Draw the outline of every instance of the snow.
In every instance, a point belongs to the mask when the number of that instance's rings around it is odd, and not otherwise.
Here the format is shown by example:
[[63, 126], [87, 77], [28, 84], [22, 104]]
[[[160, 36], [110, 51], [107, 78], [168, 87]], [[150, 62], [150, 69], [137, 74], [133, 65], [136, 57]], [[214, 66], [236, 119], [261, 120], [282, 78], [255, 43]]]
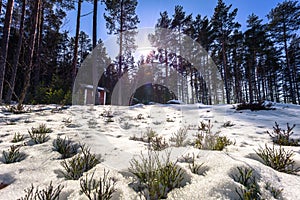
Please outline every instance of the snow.
[[[15, 144], [22, 144], [29, 141], [28, 130], [43, 123], [54, 130], [50, 135], [50, 140], [42, 144], [22, 146], [20, 150], [27, 155], [25, 159], [19, 162], [8, 164], [3, 163], [0, 157], [0, 183], [9, 185], [0, 190], [0, 199], [16, 199], [25, 196], [24, 189], [29, 188], [32, 183], [42, 189], [52, 181], [54, 186], [60, 184], [64, 186], [60, 199], [86, 199], [79, 193], [80, 189], [79, 180], [65, 180], [58, 171], [63, 170], [59, 153], [53, 150], [52, 142], [58, 136], [70, 138], [74, 142], [83, 143], [90, 147], [92, 152], [102, 157], [103, 161], [87, 173], [95, 172], [96, 177], [102, 176], [104, 169], [109, 171], [109, 175], [117, 180], [117, 191], [112, 199], [139, 199], [139, 195], [130, 187], [131, 179], [128, 170], [130, 160], [138, 155], [147, 153], [147, 145], [143, 142], [128, 140], [133, 136], [139, 136], [146, 132], [147, 128], [151, 128], [168, 141], [174, 132], [183, 127], [188, 127], [188, 138], [192, 140], [197, 132], [197, 127], [200, 122], [209, 120], [213, 123], [213, 131], [220, 131], [222, 135], [226, 136], [236, 144], [228, 146], [222, 151], [213, 151], [197, 149], [191, 146], [181, 147], [169, 147], [171, 158], [174, 161], [187, 155], [195, 154], [197, 164], [203, 163], [207, 170], [204, 175], [197, 175], [190, 172], [187, 163], [178, 161], [178, 165], [184, 170], [186, 186], [172, 190], [168, 195], [168, 199], [239, 199], [235, 189], [241, 185], [233, 180], [232, 175], [237, 173], [237, 167], [247, 166], [253, 168], [259, 178], [258, 182], [262, 189], [268, 182], [278, 189], [283, 189], [282, 194], [283, 199], [295, 200], [300, 198], [300, 176], [288, 174], [276, 171], [262, 163], [254, 151], [266, 144], [272, 146], [272, 141], [266, 130], [272, 131], [275, 120], [282, 128], [286, 128], [286, 123], [296, 124], [293, 137], [300, 138], [300, 106], [287, 104], [274, 104], [275, 110], [252, 111], [248, 110], [235, 111], [232, 105], [220, 105], [210, 106], [199, 104], [164, 105], [160, 104], [150, 105], [139, 104], [129, 107], [105, 106], [74, 106], [55, 112], [51, 112], [57, 105], [45, 105], [29, 106], [33, 112], [16, 115], [3, 111], [4, 107], [0, 107], [0, 151], [7, 150], [13, 144], [11, 141], [15, 133], [26, 134], [26, 140]], [[292, 147], [284, 147], [284, 149], [294, 151], [295, 166], [300, 166], [300, 147]], [[113, 122], [106, 122], [103, 113], [112, 113]], [[235, 125], [226, 128], [221, 125], [230, 120]], [[66, 121], [71, 121], [71, 125], [67, 126]], [[269, 194], [266, 199], [273, 199]]]

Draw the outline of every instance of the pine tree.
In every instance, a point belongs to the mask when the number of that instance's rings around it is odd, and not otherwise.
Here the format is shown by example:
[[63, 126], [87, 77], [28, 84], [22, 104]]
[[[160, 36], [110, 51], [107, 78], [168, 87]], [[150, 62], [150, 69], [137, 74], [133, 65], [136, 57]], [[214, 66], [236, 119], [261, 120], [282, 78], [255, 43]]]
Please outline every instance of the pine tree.
[[[106, 25], [109, 34], [119, 34], [118, 42], [119, 46], [119, 52], [117, 64], [118, 66], [118, 78], [120, 79], [123, 74], [127, 72], [128, 68], [128, 64], [124, 63], [126, 60], [130, 60], [132, 56], [132, 52], [135, 48], [134, 42], [135, 42], [133, 37], [136, 33], [137, 24], [139, 23], [139, 19], [135, 11], [138, 3], [137, 0], [105, 0], [107, 1], [102, 0], [106, 7], [105, 9], [106, 13], [104, 13], [104, 17], [106, 21]], [[118, 100], [118, 104], [121, 105], [126, 102], [122, 102], [122, 89], [120, 86], [118, 92], [119, 95]], [[119, 84], [122, 86], [122, 83]]]
[[[253, 14], [248, 17], [247, 24], [248, 31], [247, 29], [244, 34], [245, 40], [245, 64], [246, 62], [245, 69], [245, 73], [249, 90], [248, 91], [249, 97], [249, 101], [252, 102], [255, 100], [260, 100], [262, 99], [257, 99], [257, 92], [260, 90], [256, 87], [258, 87], [258, 83], [256, 83], [257, 78], [258, 58], [261, 55], [262, 51], [263, 43], [265, 42], [265, 38], [264, 36], [265, 32], [264, 27], [262, 24], [262, 19], [260, 19], [255, 15]], [[254, 97], [255, 95], [256, 93], [256, 97]]]
[[14, 4], [14, 0], [8, 0], [6, 10], [4, 26], [3, 31], [3, 36], [1, 49], [0, 62], [0, 104], [2, 103], [3, 89], [4, 83], [5, 69], [7, 60], [8, 48], [10, 32], [10, 28], [11, 24], [13, 10]]
[[24, 24], [26, 12], [26, 8], [27, 0], [23, 0], [22, 5], [22, 11], [20, 20], [19, 35], [17, 47], [12, 65], [12, 71], [11, 76], [9, 82], [9, 86], [8, 91], [5, 97], [5, 101], [6, 103], [10, 103], [12, 98], [12, 94], [14, 93], [15, 84], [17, 72], [19, 61], [19, 57], [20, 57], [23, 40], [24, 30]]
[[25, 99], [26, 94], [30, 84], [31, 73], [33, 68], [33, 59], [35, 47], [37, 32], [39, 17], [40, 10], [40, 6], [41, 0], [37, 0], [35, 3], [34, 9], [32, 13], [33, 21], [31, 31], [30, 39], [29, 44], [28, 61], [28, 65], [26, 68], [24, 80], [24, 85], [21, 93], [19, 98], [18, 107], [21, 107]]
[[80, 26], [81, 7], [83, 0], [78, 0], [77, 9], [76, 25], [75, 38], [74, 51], [73, 56], [72, 71], [73, 81], [74, 81], [76, 76], [78, 64], [78, 44], [79, 40]]
[[296, 74], [291, 73], [293, 72], [290, 62], [290, 58], [288, 50], [288, 45], [296, 31], [298, 31], [300, 27], [300, 6], [298, 1], [287, 0], [279, 4], [273, 9], [270, 12], [267, 16], [269, 20], [269, 26], [273, 36], [276, 41], [283, 49], [285, 61], [285, 64], [287, 75], [289, 94], [292, 103], [296, 103], [295, 89], [294, 88], [293, 80]]
[[220, 46], [221, 48], [219, 52], [219, 57], [222, 61], [221, 62], [221, 69], [223, 77], [225, 89], [226, 101], [228, 104], [231, 103], [230, 96], [230, 86], [229, 88], [230, 80], [230, 72], [228, 60], [228, 48], [229, 40], [230, 36], [234, 30], [240, 27], [240, 25], [236, 22], [234, 20], [237, 14], [238, 9], [234, 9], [231, 13], [230, 10], [232, 6], [233, 5], [226, 6], [223, 0], [218, 0], [217, 6], [216, 7], [214, 11], [214, 14], [211, 20], [211, 21], [213, 28], [214, 37], [216, 38], [216, 45]]

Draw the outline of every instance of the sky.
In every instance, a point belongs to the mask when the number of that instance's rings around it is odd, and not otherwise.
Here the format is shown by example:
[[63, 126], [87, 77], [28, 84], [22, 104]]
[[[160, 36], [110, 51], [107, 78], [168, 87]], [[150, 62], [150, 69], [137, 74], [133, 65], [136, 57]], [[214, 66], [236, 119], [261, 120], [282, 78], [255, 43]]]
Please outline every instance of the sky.
[[[192, 13], [194, 17], [199, 14], [202, 16], [206, 16], [211, 17], [213, 14], [218, 0], [138, 0], [138, 5], [136, 10], [140, 21], [137, 28], [154, 28], [155, 25], [160, 16], [159, 13], [165, 11], [167, 11], [170, 17], [174, 14], [174, 9], [176, 5], [182, 5], [187, 15]], [[283, 2], [283, 0], [223, 0], [228, 5], [232, 4], [231, 12], [234, 8], [238, 8], [238, 11], [236, 19], [242, 26], [242, 30], [246, 30], [246, 21], [248, 16], [253, 13], [257, 15], [266, 22], [267, 22], [266, 16], [270, 11], [273, 8], [279, 3]], [[98, 26], [97, 35], [98, 39], [105, 40], [109, 38], [105, 25], [105, 21], [103, 16], [104, 10], [104, 5], [99, 2], [98, 11]], [[68, 12], [67, 17], [64, 24], [63, 29], [69, 31], [72, 36], [75, 32], [76, 22], [76, 17], [77, 11], [73, 10]], [[81, 18], [81, 30], [87, 33], [91, 39], [92, 33], [92, 14], [86, 16]], [[92, 3], [88, 3], [84, 2], [82, 8], [82, 15], [83, 15], [92, 11], [93, 7]]]

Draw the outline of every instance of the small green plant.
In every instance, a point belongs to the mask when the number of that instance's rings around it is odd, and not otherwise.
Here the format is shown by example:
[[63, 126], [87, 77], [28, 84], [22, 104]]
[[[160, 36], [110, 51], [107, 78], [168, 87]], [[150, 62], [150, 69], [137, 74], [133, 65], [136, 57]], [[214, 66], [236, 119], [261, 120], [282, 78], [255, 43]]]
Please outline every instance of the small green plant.
[[13, 113], [14, 114], [21, 114], [31, 112], [30, 108], [26, 108], [24, 105], [20, 104], [16, 105], [7, 106], [5, 110], [4, 111]]
[[124, 122], [121, 126], [122, 129], [127, 130], [131, 128], [132, 126], [133, 125], [127, 122]]
[[151, 128], [147, 128], [147, 130], [144, 136], [144, 137], [149, 144], [153, 139], [153, 138], [157, 137], [157, 133]]
[[40, 190], [39, 189], [37, 186], [36, 190], [33, 185], [33, 183], [30, 188], [25, 189], [26, 196], [20, 198], [19, 200], [59, 200], [59, 197], [61, 192], [64, 187], [65, 186], [58, 185], [55, 189], [52, 185], [52, 182], [50, 182], [49, 186], [44, 189]]
[[293, 151], [285, 151], [281, 146], [277, 149], [273, 146], [272, 148], [265, 145], [265, 148], [259, 148], [256, 154], [263, 160], [264, 164], [280, 172], [283, 172], [291, 174], [296, 174], [300, 171], [300, 167], [296, 168], [295, 167], [295, 162], [292, 158], [294, 155]]
[[291, 127], [288, 122], [287, 125], [287, 130], [285, 130], [281, 129], [277, 123], [278, 122], [275, 122], [275, 126], [273, 126], [273, 132], [271, 132], [267, 131], [267, 132], [270, 136], [272, 139], [274, 143], [285, 146], [299, 146], [299, 139], [298, 141], [290, 138], [290, 137], [293, 133], [292, 129], [296, 126], [295, 124]]
[[24, 140], [24, 135], [22, 135], [19, 133], [15, 133], [13, 138], [11, 142], [14, 143], [16, 143]]
[[231, 127], [235, 125], [236, 124], [234, 124], [230, 121], [225, 122], [222, 126], [222, 127], [226, 128], [227, 127]]
[[166, 144], [166, 140], [162, 137], [157, 136], [153, 138], [152, 139], [150, 142], [150, 148], [155, 151], [160, 151], [165, 149], [169, 146], [167, 142]]
[[166, 122], [174, 122], [176, 121], [170, 118], [168, 118], [167, 117]]
[[131, 140], [140, 141], [148, 143], [152, 142], [155, 137], [158, 137], [156, 132], [152, 129], [151, 128], [147, 128], [146, 132], [140, 135], [142, 136], [140, 137], [135, 136], [135, 135], [129, 138]]
[[187, 133], [188, 129], [186, 128], [181, 128], [175, 133], [173, 133], [171, 139], [170, 137], [170, 142], [176, 143], [173, 145], [176, 147], [186, 146], [188, 142], [186, 141], [187, 139]]
[[264, 110], [275, 110], [275, 108], [271, 107], [274, 105], [271, 103], [267, 103], [264, 101], [260, 101], [261, 102], [244, 103], [246, 102], [237, 105], [236, 110], [249, 110], [253, 111]]
[[141, 113], [137, 115], [136, 120], [140, 120], [144, 119], [143, 115]]
[[95, 180], [94, 177], [94, 171], [91, 176], [90, 178], [86, 173], [85, 178], [80, 178], [80, 186], [81, 188], [80, 193], [85, 195], [89, 200], [96, 199], [103, 200], [107, 200], [111, 199], [114, 192], [116, 192], [115, 186], [117, 181], [113, 178], [108, 177], [109, 171], [107, 173], [104, 169], [104, 173], [103, 178], [99, 178], [99, 180]]
[[18, 146], [12, 145], [8, 151], [4, 151], [2, 152], [3, 156], [3, 159], [4, 163], [8, 164], [12, 163], [19, 162], [25, 159], [26, 155], [24, 153], [20, 153], [20, 146]]
[[237, 167], [238, 173], [238, 175], [232, 175], [232, 177], [234, 180], [242, 185], [240, 188], [236, 188], [236, 192], [241, 200], [261, 199], [261, 194], [259, 186], [255, 177], [253, 174], [253, 170], [249, 168], [245, 168]]
[[283, 189], [278, 189], [272, 186], [270, 182], [267, 182], [265, 186], [265, 189], [269, 191], [274, 198], [277, 199], [281, 198]]
[[113, 113], [111, 109], [111, 107], [108, 108], [103, 110], [103, 111], [100, 115], [100, 116], [109, 118], [113, 118]]
[[221, 136], [220, 137], [219, 132], [213, 133], [212, 130], [213, 125], [210, 123], [210, 119], [208, 122], [209, 123], [201, 122], [198, 128], [199, 132], [200, 131], [196, 136], [195, 142], [195, 147], [200, 149], [211, 150], [217, 150], [221, 151], [227, 146], [233, 144], [233, 142], [229, 140], [226, 136]]
[[52, 131], [52, 129], [50, 128], [46, 128], [48, 127], [44, 124], [40, 124], [37, 128], [32, 127], [30, 132], [29, 130], [28, 132], [30, 137], [34, 144], [40, 144], [45, 142], [49, 140], [49, 135], [46, 133], [51, 133]]
[[47, 127], [46, 124], [41, 124], [36, 128], [32, 127], [31, 129], [31, 133], [51, 133], [53, 130], [52, 129]]
[[130, 166], [129, 170], [135, 177], [137, 186], [136, 190], [142, 193], [146, 199], [150, 199], [153, 200], [158, 199], [167, 198], [167, 194], [173, 189], [182, 186], [183, 178], [183, 172], [181, 168], [180, 168], [174, 163], [170, 161], [170, 151], [165, 158], [163, 156], [163, 163], [161, 160], [158, 153], [154, 153], [149, 151], [146, 157], [142, 154], [140, 155], [139, 159], [133, 158], [130, 162]]
[[63, 139], [58, 136], [53, 142], [54, 149], [59, 152], [62, 156], [62, 159], [69, 158], [75, 155], [76, 154], [79, 147], [79, 145], [77, 144], [73, 144], [72, 141], [66, 138]]
[[205, 163], [197, 164], [195, 161], [195, 155], [193, 154], [192, 160], [190, 164], [189, 162], [189, 168], [192, 173], [200, 175], [204, 174], [207, 169], [208, 168], [203, 168], [203, 164]]
[[96, 128], [97, 126], [97, 121], [96, 120], [92, 118], [93, 119], [88, 120], [88, 127], [91, 128]]
[[105, 120], [105, 123], [110, 123], [115, 121], [111, 118], [111, 117], [107, 117]]
[[86, 172], [94, 167], [99, 163], [100, 163], [100, 158], [97, 158], [96, 155], [90, 153], [90, 149], [86, 147], [84, 146], [86, 145], [80, 145], [81, 153], [67, 161], [68, 160], [63, 160], [61, 163], [65, 171], [63, 174], [64, 175], [66, 179], [74, 180], [78, 180], [83, 174], [85, 172]]
[[65, 125], [67, 127], [72, 124], [72, 119], [68, 118], [64, 118], [62, 121]]

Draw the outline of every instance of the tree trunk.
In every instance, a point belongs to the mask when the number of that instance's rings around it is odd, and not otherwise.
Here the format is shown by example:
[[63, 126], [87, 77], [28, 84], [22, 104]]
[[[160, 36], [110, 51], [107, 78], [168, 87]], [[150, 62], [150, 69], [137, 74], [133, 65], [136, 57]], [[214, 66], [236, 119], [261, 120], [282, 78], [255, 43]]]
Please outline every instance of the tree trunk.
[[[10, 28], [12, 17], [14, 2], [14, 0], [8, 0], [7, 5], [5, 17], [3, 32], [2, 45], [0, 61], [0, 105], [2, 102], [3, 90], [5, 71], [6, 63], [8, 48], [10, 32]], [[2, 5], [2, 2], [1, 3]]]
[[29, 51], [28, 66], [27, 64], [24, 80], [24, 84], [23, 89], [20, 95], [18, 106], [20, 108], [23, 103], [28, 89], [30, 85], [31, 71], [32, 73], [33, 63], [33, 58], [35, 47], [36, 38], [37, 32], [38, 21], [40, 5], [41, 0], [36, 0], [33, 12], [33, 18], [32, 31], [30, 36]]
[[[100, 103], [99, 101], [98, 88], [97, 90], [99, 79], [98, 81], [97, 70], [97, 56], [95, 55], [93, 55], [93, 82], [95, 98], [95, 102], [94, 104], [96, 105]], [[98, 0], [94, 0], [93, 13], [93, 37], [92, 41], [93, 49], [96, 48], [97, 44], [97, 18], [98, 4]]]
[[98, 4], [98, 0], [94, 0], [93, 15], [93, 40], [92, 44], [93, 42], [92, 46], [93, 44], [93, 50], [96, 47], [97, 43], [97, 18]]
[[80, 24], [81, 8], [82, 0], [78, 0], [77, 18], [76, 23], [76, 28], [75, 39], [74, 50], [73, 59], [72, 68], [73, 66], [72, 72], [73, 70], [72, 75], [72, 81], [73, 79], [72, 83], [74, 83], [77, 71], [77, 64], [78, 50], [79, 34], [80, 28]]
[[37, 37], [36, 42], [37, 40], [36, 51], [36, 55], [37, 53], [36, 60], [36, 61], [33, 67], [34, 69], [34, 74], [32, 83], [33, 83], [32, 87], [33, 95], [37, 94], [36, 93], [36, 90], [40, 82], [41, 61], [42, 47], [42, 42], [43, 36], [42, 38], [44, 19], [44, 10], [42, 2], [41, 1], [39, 12], [38, 22]]
[[225, 49], [225, 44], [223, 40], [222, 45], [222, 53], [223, 59], [224, 75], [224, 82], [226, 97], [226, 103], [229, 104], [230, 104], [229, 90], [228, 85], [228, 77], [227, 62], [226, 54]]
[[16, 75], [17, 74], [18, 64], [22, 46], [24, 31], [24, 21], [26, 13], [26, 0], [23, 0], [21, 17], [20, 22], [19, 37], [16, 51], [12, 66], [12, 73], [11, 77], [9, 81], [9, 87], [5, 100], [6, 103], [10, 103], [12, 98], [13, 91], [14, 91]]
[[0, 0], [0, 16], [2, 13], [2, 0]]
[[292, 74], [290, 68], [289, 56], [288, 51], [287, 38], [286, 29], [285, 22], [283, 26], [284, 31], [283, 32], [284, 46], [285, 56], [287, 69], [288, 71], [288, 77], [290, 92], [291, 97], [293, 105], [294, 104], [296, 104], [295, 92], [294, 91], [292, 80]]
[[118, 93], [118, 105], [122, 105], [123, 104], [122, 97], [122, 84], [121, 80], [122, 74], [122, 62], [123, 46], [123, 34], [124, 24], [123, 17], [124, 13], [123, 8], [123, 0], [121, 0], [121, 4], [120, 23], [120, 31], [119, 35], [120, 39], [119, 50], [119, 61], [118, 66], [119, 64], [118, 75], [119, 86]]

